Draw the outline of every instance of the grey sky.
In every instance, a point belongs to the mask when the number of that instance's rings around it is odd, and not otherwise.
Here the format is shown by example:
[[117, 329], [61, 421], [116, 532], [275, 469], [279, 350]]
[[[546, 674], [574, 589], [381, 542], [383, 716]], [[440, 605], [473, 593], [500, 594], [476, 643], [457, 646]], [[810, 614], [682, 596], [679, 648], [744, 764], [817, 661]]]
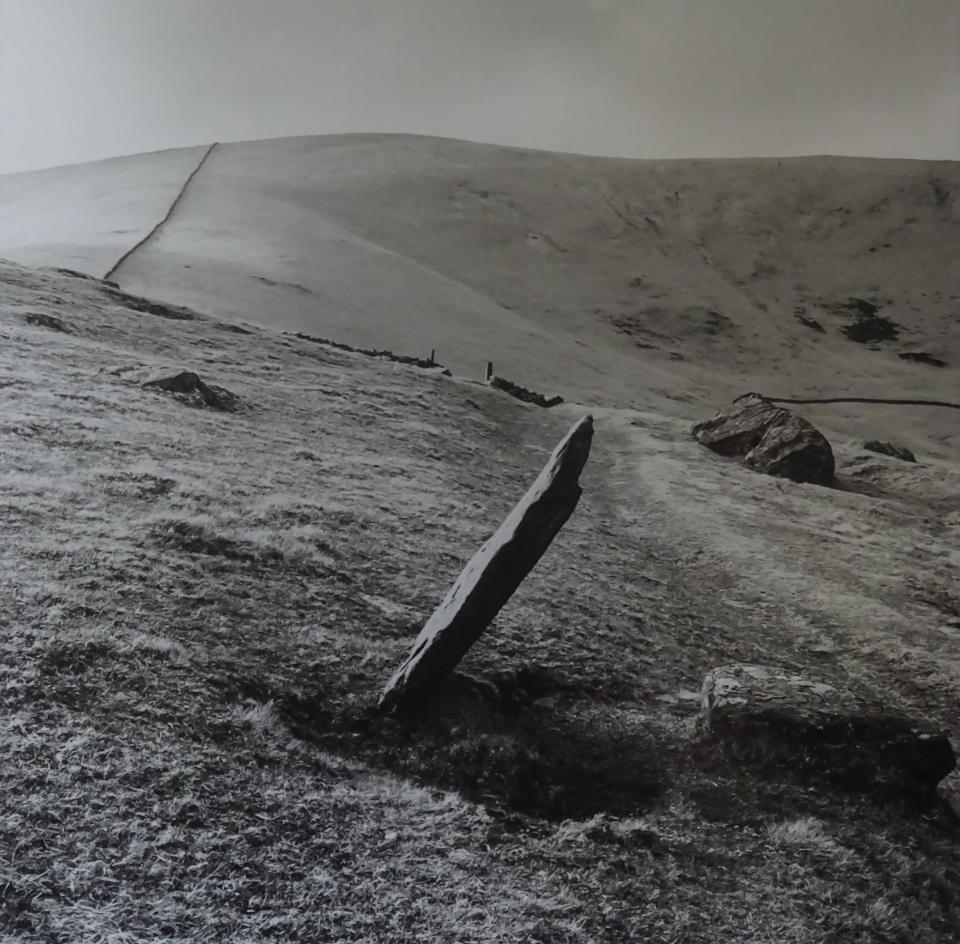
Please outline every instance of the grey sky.
[[955, 0], [0, 0], [0, 172], [211, 141], [347, 131], [404, 131], [588, 153], [643, 157], [770, 155], [825, 153], [960, 159], [960, 4]]

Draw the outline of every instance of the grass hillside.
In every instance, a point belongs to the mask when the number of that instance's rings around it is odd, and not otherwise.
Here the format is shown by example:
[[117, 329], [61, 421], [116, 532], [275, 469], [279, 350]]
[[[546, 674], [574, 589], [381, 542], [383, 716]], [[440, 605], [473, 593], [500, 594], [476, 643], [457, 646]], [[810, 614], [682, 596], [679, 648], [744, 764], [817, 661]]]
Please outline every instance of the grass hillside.
[[[639, 161], [577, 156], [403, 135], [344, 135], [229, 144], [147, 155], [0, 178], [0, 255], [23, 263], [66, 266], [102, 276], [123, 260], [111, 277], [131, 291], [190, 306], [222, 318], [425, 355], [432, 349], [459, 375], [480, 377], [488, 359], [506, 376], [525, 377], [533, 387], [607, 405], [657, 409], [681, 417], [748, 388], [775, 395], [898, 395], [950, 399], [958, 386], [960, 279], [955, 250], [960, 232], [960, 163], [819, 157], [788, 159]], [[864, 417], [832, 410], [830, 417], [846, 435], [857, 435]], [[929, 417], [931, 437], [952, 437], [953, 424]], [[922, 353], [948, 368], [897, 356]]]
[[[142, 298], [94, 278], [0, 263], [0, 566], [4, 575], [0, 679], [0, 937], [8, 941], [680, 942], [722, 944], [949, 942], [960, 936], [958, 822], [944, 805], [845, 789], [797, 770], [744, 768], [697, 731], [700, 682], [710, 668], [736, 660], [771, 665], [821, 678], [960, 736], [957, 468], [935, 421], [919, 420], [917, 465], [863, 451], [857, 438], [835, 438], [839, 487], [828, 489], [766, 478], [705, 451], [688, 437], [695, 390], [675, 360], [663, 368], [685, 416], [595, 401], [542, 410], [464, 377], [352, 353], [257, 325], [238, 325], [277, 288], [276, 319], [290, 292], [267, 284], [234, 320]], [[589, 407], [597, 426], [579, 509], [421, 724], [381, 717], [372, 712], [381, 688], [466, 560], [524, 492], [557, 440]], [[169, 393], [148, 384], [183, 371], [195, 371], [216, 396]], [[956, 369], [897, 364], [888, 353], [854, 347], [852, 361], [945, 377]], [[650, 353], [609, 327], [639, 376]], [[204, 225], [181, 221], [196, 241], [191, 260], [217, 245]], [[238, 294], [257, 279], [241, 266], [218, 284]], [[349, 213], [348, 184], [327, 198], [329, 219]], [[561, 343], [546, 314], [555, 300], [523, 322]], [[533, 359], [514, 379], [532, 385], [543, 376]], [[738, 310], [752, 336], [775, 328]], [[535, 157], [491, 148], [489, 155], [520, 164]], [[588, 327], [569, 300], [570, 337]], [[270, 199], [299, 206], [297, 193], [277, 190]], [[624, 241], [649, 237], [621, 220]], [[160, 241], [142, 261], [168, 259]], [[291, 156], [319, 145], [294, 141]]]

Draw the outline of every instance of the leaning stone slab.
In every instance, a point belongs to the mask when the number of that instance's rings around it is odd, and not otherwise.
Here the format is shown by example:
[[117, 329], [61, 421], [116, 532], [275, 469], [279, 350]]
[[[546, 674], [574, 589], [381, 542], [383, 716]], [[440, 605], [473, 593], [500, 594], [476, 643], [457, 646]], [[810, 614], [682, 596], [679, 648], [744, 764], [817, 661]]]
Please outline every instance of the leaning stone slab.
[[943, 731], [849, 690], [772, 667], [746, 664], [732, 664], [719, 667], [706, 674], [701, 693], [701, 729], [709, 739], [723, 743], [731, 757], [772, 776], [802, 776], [842, 790], [930, 802], [940, 781], [956, 767], [956, 760], [949, 740]]
[[578, 480], [588, 458], [593, 434], [592, 417], [586, 416], [576, 424], [556, 448], [538, 478], [500, 526], [468, 563], [446, 597], [423, 627], [408, 657], [387, 684], [379, 702], [380, 708], [386, 710], [401, 708], [434, 692], [483, 632], [543, 554], [577, 505], [582, 489]]

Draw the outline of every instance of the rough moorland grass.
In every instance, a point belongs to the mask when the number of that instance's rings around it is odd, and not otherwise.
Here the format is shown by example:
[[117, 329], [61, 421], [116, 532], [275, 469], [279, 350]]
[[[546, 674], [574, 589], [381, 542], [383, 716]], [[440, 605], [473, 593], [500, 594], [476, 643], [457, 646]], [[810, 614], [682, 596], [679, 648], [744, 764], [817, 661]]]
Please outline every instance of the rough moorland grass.
[[[611, 427], [601, 426], [582, 507], [427, 721], [415, 727], [369, 715], [380, 687], [459, 568], [526, 486], [574, 411], [545, 414], [480, 387], [263, 333], [222, 332], [207, 318], [169, 319], [130, 309], [96, 283], [4, 265], [0, 299], [0, 557], [4, 589], [0, 651], [0, 936], [16, 941], [593, 942], [937, 942], [957, 939], [959, 886], [952, 827], [943, 819], [781, 783], [762, 783], [726, 766], [692, 737], [697, 683], [707, 667], [736, 658], [775, 660], [785, 644], [767, 610], [722, 608], [716, 601], [733, 579], [698, 567], [668, 533], [634, 533], [619, 514]], [[231, 415], [196, 409], [141, 383], [187, 369], [239, 395], [244, 407]], [[24, 315], [46, 310], [70, 330], [55, 330]]]

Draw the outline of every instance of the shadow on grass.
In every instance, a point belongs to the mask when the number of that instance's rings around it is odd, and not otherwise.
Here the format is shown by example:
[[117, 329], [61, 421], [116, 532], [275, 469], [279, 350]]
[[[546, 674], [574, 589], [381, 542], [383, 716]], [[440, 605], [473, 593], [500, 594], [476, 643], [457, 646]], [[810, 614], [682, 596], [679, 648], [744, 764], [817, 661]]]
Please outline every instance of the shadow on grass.
[[[550, 696], [569, 697], [569, 686], [540, 669], [523, 668], [491, 682], [454, 674], [436, 699], [399, 717], [380, 714], [368, 703], [358, 706], [330, 691], [308, 695], [284, 694], [274, 700], [280, 717], [294, 736], [431, 786], [455, 791], [494, 810], [515, 812], [546, 820], [583, 819], [600, 812], [616, 816], [631, 816], [650, 808], [662, 794], [664, 775], [651, 739], [581, 719], [576, 712], [558, 710]], [[259, 700], [270, 694], [255, 686], [233, 693], [238, 699], [255, 692]]]

